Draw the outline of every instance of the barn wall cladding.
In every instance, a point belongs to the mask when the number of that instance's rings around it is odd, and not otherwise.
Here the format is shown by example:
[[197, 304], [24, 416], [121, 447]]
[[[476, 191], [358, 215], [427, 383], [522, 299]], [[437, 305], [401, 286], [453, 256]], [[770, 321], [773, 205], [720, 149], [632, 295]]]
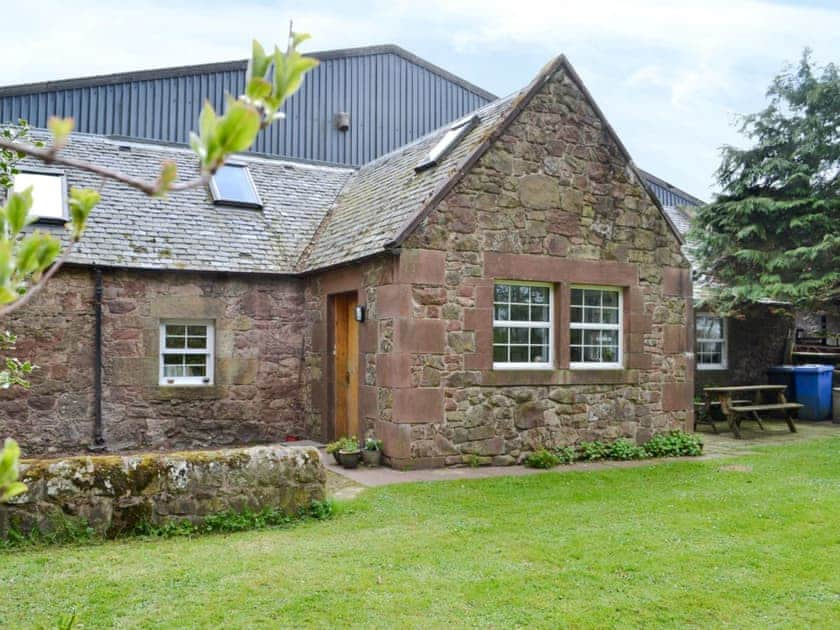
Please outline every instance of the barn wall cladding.
[[[301, 88], [285, 105], [285, 123], [273, 126], [261, 133], [252, 149], [257, 152], [302, 159], [357, 165], [370, 161], [468, 113], [496, 97], [398, 47], [389, 45], [310, 54], [322, 61], [307, 77]], [[187, 142], [205, 97], [221, 112], [226, 94], [240, 94], [244, 89], [246, 61], [220, 63], [153, 70], [0, 88], [0, 122], [14, 122], [23, 117], [34, 127], [45, 127], [49, 116], [74, 116], [77, 131], [181, 143]], [[350, 113], [349, 130], [339, 131], [333, 123], [338, 112]]]

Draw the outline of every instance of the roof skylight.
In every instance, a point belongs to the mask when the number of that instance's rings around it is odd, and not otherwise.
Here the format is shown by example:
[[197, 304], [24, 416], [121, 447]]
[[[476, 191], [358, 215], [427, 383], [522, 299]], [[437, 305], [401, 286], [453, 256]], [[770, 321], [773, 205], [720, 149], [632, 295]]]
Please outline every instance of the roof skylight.
[[262, 204], [247, 166], [242, 164], [228, 163], [218, 169], [211, 179], [210, 186], [215, 204], [230, 205], [253, 208], [261, 208]]
[[415, 172], [420, 172], [438, 165], [442, 160], [463, 138], [479, 121], [479, 117], [474, 115], [469, 118], [456, 121], [449, 129], [442, 138], [431, 150], [421, 163], [415, 167]]
[[66, 205], [66, 187], [64, 174], [60, 171], [21, 171], [14, 176], [13, 185], [13, 192], [21, 192], [28, 188], [32, 187], [32, 206], [29, 213], [42, 221], [56, 221], [63, 222], [67, 218]]

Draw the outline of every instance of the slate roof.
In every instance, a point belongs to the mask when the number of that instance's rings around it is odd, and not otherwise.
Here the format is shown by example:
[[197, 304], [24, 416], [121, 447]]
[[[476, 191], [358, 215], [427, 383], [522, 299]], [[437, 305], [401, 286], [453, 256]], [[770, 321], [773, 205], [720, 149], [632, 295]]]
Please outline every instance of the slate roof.
[[[206, 186], [170, 194], [163, 198], [151, 198], [140, 192], [109, 180], [102, 190], [102, 200], [91, 215], [86, 231], [69, 262], [95, 265], [155, 269], [184, 269], [204, 271], [294, 273], [297, 261], [332, 202], [353, 171], [349, 168], [294, 162], [276, 158], [260, 158], [249, 155], [235, 158], [237, 162], [247, 164], [263, 204], [262, 210], [215, 205]], [[71, 141], [61, 153], [148, 179], [155, 179], [162, 159], [170, 159], [177, 163], [180, 177], [187, 179], [198, 175], [196, 157], [185, 147], [106, 138], [94, 135], [74, 134]], [[65, 169], [68, 186], [99, 188], [102, 181], [98, 176], [74, 169]], [[39, 164], [27, 158], [19, 167]]]
[[311, 270], [342, 264], [382, 250], [399, 235], [401, 230], [451, 177], [496, 126], [519, 92], [486, 105], [474, 112], [479, 118], [479, 122], [437, 166], [416, 174], [414, 169], [440, 140], [452, 125], [445, 126], [432, 133], [362, 166], [350, 179], [339, 195], [334, 207], [318, 230], [314, 240], [301, 262], [301, 269]]

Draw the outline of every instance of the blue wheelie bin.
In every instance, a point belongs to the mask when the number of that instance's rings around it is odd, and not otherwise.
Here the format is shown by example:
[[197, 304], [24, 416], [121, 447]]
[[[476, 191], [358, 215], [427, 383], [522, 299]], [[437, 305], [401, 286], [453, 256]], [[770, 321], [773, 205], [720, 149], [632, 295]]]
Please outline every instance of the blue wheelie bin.
[[793, 367], [793, 379], [795, 391], [795, 401], [804, 405], [798, 412], [798, 418], [802, 420], [820, 421], [829, 418], [831, 410], [833, 365], [801, 365]]

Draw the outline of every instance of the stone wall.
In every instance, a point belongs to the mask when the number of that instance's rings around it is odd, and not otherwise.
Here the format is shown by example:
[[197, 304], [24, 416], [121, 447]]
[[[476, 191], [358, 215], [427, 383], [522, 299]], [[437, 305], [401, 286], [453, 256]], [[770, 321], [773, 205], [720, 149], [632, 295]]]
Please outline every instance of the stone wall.
[[[537, 447], [624, 436], [641, 442], [657, 431], [692, 427], [692, 400], [690, 274], [678, 240], [577, 84], [561, 70], [555, 75], [404, 243], [392, 281], [376, 288], [378, 347], [376, 357], [376, 432], [384, 441], [384, 453], [395, 467], [451, 465], [470, 461], [510, 464]], [[492, 359], [492, 291], [495, 279], [552, 282], [555, 296], [555, 363], [552, 370], [494, 370]], [[572, 283], [619, 286], [624, 296], [624, 367], [616, 370], [570, 370], [568, 342], [569, 294]]]
[[[287, 434], [305, 434], [301, 393], [303, 338], [303, 291], [299, 279], [211, 274], [116, 271], [103, 271], [103, 419], [105, 443], [108, 450], [164, 449], [267, 443], [283, 440]], [[11, 390], [0, 393], [0, 436], [16, 437], [26, 456], [83, 452], [92, 441], [94, 408], [93, 389], [94, 334], [93, 271], [76, 268], [61, 271], [40, 295], [4, 325], [21, 337], [16, 354], [37, 364], [30, 391]], [[212, 320], [215, 326], [215, 380], [211, 386], [176, 387], [159, 385], [159, 322], [166, 319]]]
[[188, 520], [197, 523], [210, 514], [227, 511], [260, 510], [264, 508], [284, 509], [289, 514], [325, 498], [325, 470], [317, 452], [312, 448], [271, 446], [243, 449], [121, 456], [88, 456], [63, 459], [22, 461], [21, 478], [29, 490], [0, 508], [0, 537], [10, 529], [26, 532], [38, 527], [44, 534], [53, 531], [64, 519], [82, 519], [102, 534], [109, 536], [130, 532], [143, 522], [157, 525], [174, 520]]
[[784, 363], [784, 352], [786, 339], [794, 323], [793, 313], [790, 309], [779, 305], [757, 305], [734, 317], [727, 318], [727, 369], [697, 369], [695, 375], [695, 395], [701, 396], [704, 387], [731, 385], [763, 384], [767, 382], [767, 368]]

